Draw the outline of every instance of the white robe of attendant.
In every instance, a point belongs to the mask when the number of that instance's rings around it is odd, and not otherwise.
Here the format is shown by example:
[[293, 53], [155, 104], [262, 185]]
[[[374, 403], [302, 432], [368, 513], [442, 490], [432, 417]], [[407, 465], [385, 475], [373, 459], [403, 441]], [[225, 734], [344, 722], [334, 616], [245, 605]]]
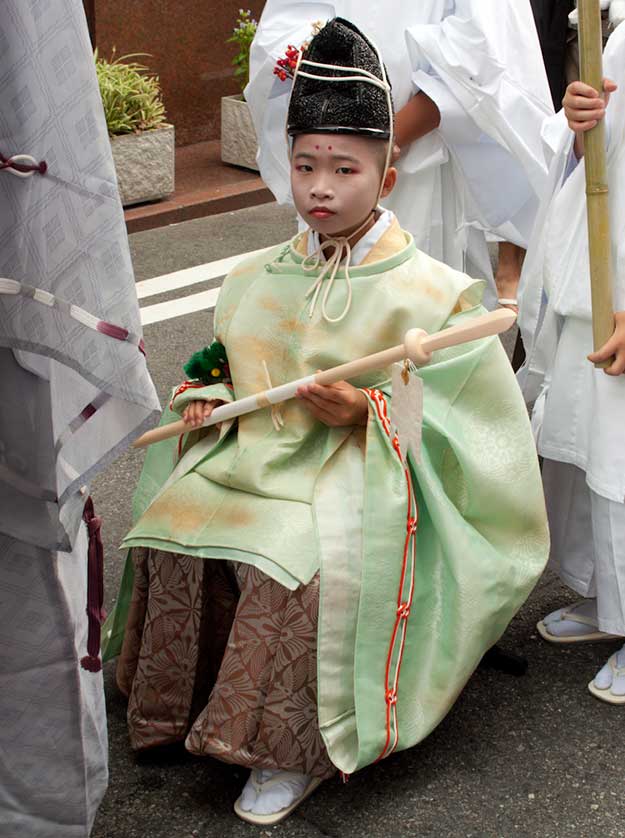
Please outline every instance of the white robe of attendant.
[[[338, 0], [334, 2], [267, 0], [252, 47], [250, 82], [245, 92], [259, 137], [259, 164], [262, 177], [281, 204], [291, 201], [285, 127], [291, 82], [282, 82], [272, 73], [277, 59], [283, 56], [289, 43], [298, 47], [311, 38], [313, 24], [339, 15], [355, 23], [380, 49], [392, 84], [395, 109], [400, 110], [420, 89], [436, 103], [442, 116], [439, 128], [412, 144], [398, 161], [399, 183], [384, 204], [395, 212], [402, 226], [414, 235], [417, 247], [454, 268], [493, 279], [485, 236], [487, 232], [526, 247], [547, 172], [539, 129], [553, 109], [529, 0], [393, 0], [375, 4], [352, 0]], [[494, 303], [494, 285], [489, 300]]]
[[[552, 534], [552, 555], [566, 583], [584, 596], [598, 595], [600, 629], [625, 635], [625, 389], [625, 376], [611, 377], [595, 367], [585, 358], [593, 349], [585, 185], [585, 167], [583, 159], [576, 163], [572, 148], [574, 139], [562, 112], [545, 124], [543, 137], [555, 151], [550, 169], [549, 192], [537, 219], [534, 239], [526, 258], [519, 291], [520, 311], [519, 321], [528, 357], [518, 377], [528, 402], [535, 401], [532, 419], [539, 453], [546, 459], [545, 482]], [[606, 118], [608, 171], [615, 310], [625, 311], [625, 27], [619, 27], [609, 39], [604, 56], [604, 75], [616, 81], [620, 88], [610, 99]], [[601, 587], [613, 601], [607, 611], [602, 607]], [[601, 572], [602, 562], [610, 566]]]

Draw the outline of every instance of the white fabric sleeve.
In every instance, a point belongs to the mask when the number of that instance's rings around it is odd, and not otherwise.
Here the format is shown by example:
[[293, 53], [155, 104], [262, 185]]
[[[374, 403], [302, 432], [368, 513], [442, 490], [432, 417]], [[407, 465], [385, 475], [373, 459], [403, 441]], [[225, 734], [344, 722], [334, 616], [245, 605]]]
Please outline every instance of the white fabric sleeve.
[[504, 146], [483, 132], [445, 83], [437, 75], [419, 70], [413, 74], [414, 84], [436, 104], [440, 113], [440, 123], [436, 132], [447, 152], [451, 154], [462, 173], [466, 190], [470, 199], [467, 203], [468, 217], [473, 221], [478, 220], [480, 226], [522, 246], [526, 246], [535, 208], [524, 220], [524, 211], [528, 204], [534, 206], [535, 198], [534, 192], [521, 164]]
[[622, 82], [625, 77], [625, 25], [620, 24], [610, 36], [604, 52], [604, 76], [619, 83], [619, 89], [611, 96], [606, 113], [608, 172], [608, 179], [610, 190], [611, 234], [613, 258], [614, 296], [615, 310], [625, 311], [625, 88]]
[[527, 243], [547, 172], [540, 131], [544, 118], [554, 112], [530, 6], [509, 0], [456, 0], [452, 11], [439, 24], [420, 24], [406, 28], [405, 34], [412, 72], [413, 85], [428, 95], [439, 107], [441, 119], [438, 135], [453, 158], [465, 180], [469, 224], [497, 233], [513, 234], [518, 245]]

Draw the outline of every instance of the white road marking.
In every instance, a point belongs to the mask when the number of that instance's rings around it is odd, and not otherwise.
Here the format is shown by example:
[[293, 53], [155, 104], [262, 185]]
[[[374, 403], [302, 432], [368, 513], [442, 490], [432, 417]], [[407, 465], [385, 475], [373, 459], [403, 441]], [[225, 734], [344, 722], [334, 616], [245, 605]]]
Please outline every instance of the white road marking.
[[195, 294], [189, 295], [173, 300], [147, 306], [140, 309], [141, 321], [143, 326], [204, 310], [214, 309], [221, 288], [214, 288]]
[[234, 266], [245, 258], [254, 256], [269, 249], [268, 247], [240, 254], [149, 279], [136, 283], [137, 298], [142, 299], [147, 297], [180, 289], [226, 275]]

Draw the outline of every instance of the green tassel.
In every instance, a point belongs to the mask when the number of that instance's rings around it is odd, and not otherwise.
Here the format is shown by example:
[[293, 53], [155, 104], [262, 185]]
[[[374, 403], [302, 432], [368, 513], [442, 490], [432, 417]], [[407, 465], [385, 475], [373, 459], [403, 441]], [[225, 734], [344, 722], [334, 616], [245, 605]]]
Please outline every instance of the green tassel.
[[201, 381], [205, 385], [231, 381], [229, 367], [225, 347], [217, 341], [213, 341], [211, 345], [193, 354], [189, 360], [184, 366], [184, 370], [189, 379]]

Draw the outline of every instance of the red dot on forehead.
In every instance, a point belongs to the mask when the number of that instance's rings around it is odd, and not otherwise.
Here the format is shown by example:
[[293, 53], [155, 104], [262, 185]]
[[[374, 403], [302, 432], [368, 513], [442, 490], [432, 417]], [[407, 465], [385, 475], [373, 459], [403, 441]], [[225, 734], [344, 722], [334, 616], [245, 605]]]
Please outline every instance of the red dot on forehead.
[[330, 151], [332, 150], [332, 146], [328, 146], [328, 150]]
[[318, 150], [320, 149], [320, 146], [319, 145], [315, 145], [315, 149]]

